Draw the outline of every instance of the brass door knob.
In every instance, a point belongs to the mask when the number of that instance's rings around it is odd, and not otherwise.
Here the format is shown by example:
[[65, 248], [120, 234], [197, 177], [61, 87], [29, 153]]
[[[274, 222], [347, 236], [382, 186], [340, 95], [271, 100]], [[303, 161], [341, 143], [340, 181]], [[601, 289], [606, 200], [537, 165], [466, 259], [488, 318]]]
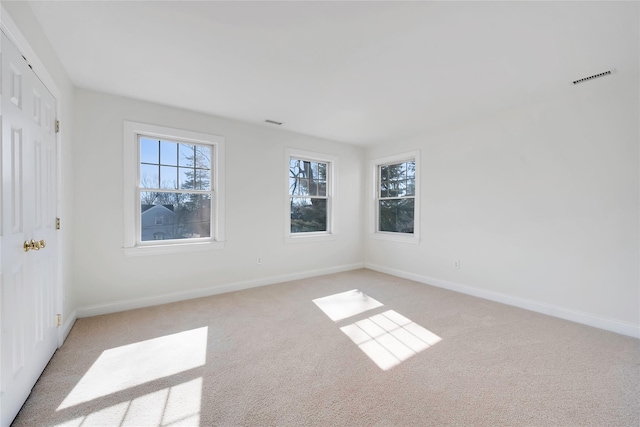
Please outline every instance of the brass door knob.
[[30, 250], [39, 250], [45, 247], [46, 245], [46, 241], [44, 240], [36, 241], [32, 239], [32, 240], [24, 242], [23, 247], [24, 251], [27, 252]]

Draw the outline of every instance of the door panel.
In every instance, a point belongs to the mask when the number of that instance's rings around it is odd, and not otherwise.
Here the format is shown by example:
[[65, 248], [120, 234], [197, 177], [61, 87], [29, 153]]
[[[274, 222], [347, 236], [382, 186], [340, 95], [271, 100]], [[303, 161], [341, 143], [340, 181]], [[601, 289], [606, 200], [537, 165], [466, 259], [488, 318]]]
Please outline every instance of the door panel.
[[[33, 386], [57, 347], [56, 308], [57, 247], [55, 225], [57, 196], [56, 175], [55, 99], [32, 71], [16, 47], [2, 33], [2, 98], [1, 105], [2, 135], [2, 185], [0, 233], [1, 262], [0, 266], [1, 294], [0, 312], [2, 322], [0, 356], [0, 426], [9, 425], [28, 396]], [[24, 242], [33, 240], [46, 242], [44, 249], [24, 251]]]

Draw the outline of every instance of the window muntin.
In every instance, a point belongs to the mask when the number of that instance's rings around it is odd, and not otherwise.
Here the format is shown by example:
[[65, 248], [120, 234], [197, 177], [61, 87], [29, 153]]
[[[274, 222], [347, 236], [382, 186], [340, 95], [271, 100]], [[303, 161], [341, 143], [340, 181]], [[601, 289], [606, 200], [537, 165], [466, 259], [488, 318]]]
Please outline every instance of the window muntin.
[[289, 232], [293, 234], [316, 233], [328, 233], [330, 221], [329, 214], [329, 176], [331, 164], [325, 161], [305, 159], [293, 155], [289, 160]]
[[212, 217], [211, 202], [213, 194], [211, 179], [212, 174], [211, 161], [214, 151], [212, 145], [187, 143], [138, 135], [140, 158], [139, 176], [140, 226], [139, 242], [159, 240], [207, 239], [211, 237], [211, 229]]
[[377, 194], [376, 198], [377, 210], [377, 231], [381, 232], [414, 234], [415, 210], [416, 166], [415, 158], [403, 161], [381, 164], [377, 166]]

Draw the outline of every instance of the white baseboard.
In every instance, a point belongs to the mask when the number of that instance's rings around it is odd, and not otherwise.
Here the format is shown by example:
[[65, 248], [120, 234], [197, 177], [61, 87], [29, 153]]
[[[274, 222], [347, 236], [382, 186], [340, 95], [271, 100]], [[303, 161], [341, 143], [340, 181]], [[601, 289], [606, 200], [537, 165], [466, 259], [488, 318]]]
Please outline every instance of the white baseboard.
[[632, 337], [640, 339], [640, 325], [604, 317], [567, 308], [486, 290], [430, 277], [423, 276], [365, 262], [365, 268], [403, 278], [473, 296], [513, 306], [571, 321]]
[[63, 344], [70, 332], [74, 324], [77, 319], [77, 312], [73, 311], [64, 321], [60, 329], [59, 334], [58, 349]]
[[161, 295], [152, 297], [121, 301], [111, 303], [81, 307], [76, 310], [78, 318], [88, 317], [169, 303], [219, 294], [296, 280], [329, 274], [359, 269], [366, 267], [363, 262], [352, 264], [294, 273], [226, 284], [213, 287]]

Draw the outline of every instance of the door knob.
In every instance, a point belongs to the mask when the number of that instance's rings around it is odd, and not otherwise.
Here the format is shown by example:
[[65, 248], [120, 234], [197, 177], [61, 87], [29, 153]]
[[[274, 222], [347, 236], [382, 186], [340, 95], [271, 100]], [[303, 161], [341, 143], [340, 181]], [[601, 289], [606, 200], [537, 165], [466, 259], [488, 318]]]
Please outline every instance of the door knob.
[[30, 250], [39, 250], [45, 247], [46, 245], [46, 241], [44, 240], [36, 241], [32, 239], [32, 240], [24, 242], [23, 247], [24, 251], [27, 252]]

